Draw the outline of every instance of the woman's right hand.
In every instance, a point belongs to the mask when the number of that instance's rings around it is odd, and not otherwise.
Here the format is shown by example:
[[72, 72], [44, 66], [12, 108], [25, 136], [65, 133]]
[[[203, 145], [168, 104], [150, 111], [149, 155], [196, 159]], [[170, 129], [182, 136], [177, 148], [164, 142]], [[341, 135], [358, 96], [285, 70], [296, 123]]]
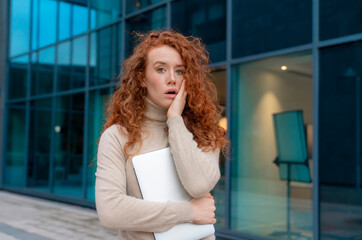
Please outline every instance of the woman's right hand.
[[196, 224], [214, 224], [216, 223], [215, 214], [216, 206], [215, 208], [215, 203], [214, 199], [210, 193], [208, 193], [208, 194], [200, 198], [195, 198], [191, 200], [192, 207], [193, 211], [193, 222]]

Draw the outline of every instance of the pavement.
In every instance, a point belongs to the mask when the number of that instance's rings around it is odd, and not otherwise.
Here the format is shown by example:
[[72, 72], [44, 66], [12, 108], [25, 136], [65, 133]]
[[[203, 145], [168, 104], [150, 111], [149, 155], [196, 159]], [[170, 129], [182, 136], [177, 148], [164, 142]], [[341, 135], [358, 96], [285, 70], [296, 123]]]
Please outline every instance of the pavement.
[[0, 240], [47, 240], [51, 239], [58, 240], [70, 239], [75, 240], [114, 240], [117, 234], [116, 230], [107, 229], [102, 226], [98, 220], [97, 215], [95, 210], [42, 199], [1, 191], [0, 192]]

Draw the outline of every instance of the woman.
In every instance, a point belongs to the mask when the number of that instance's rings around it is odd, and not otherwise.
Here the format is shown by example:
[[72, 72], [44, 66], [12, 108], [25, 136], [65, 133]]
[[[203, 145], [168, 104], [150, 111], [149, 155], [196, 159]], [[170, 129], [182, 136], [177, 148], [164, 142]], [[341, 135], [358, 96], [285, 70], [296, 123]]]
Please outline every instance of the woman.
[[[208, 63], [208, 54], [198, 38], [186, 37], [178, 33], [165, 31], [160, 33], [152, 32], [141, 37], [140, 43], [135, 47], [134, 52], [123, 64], [123, 73], [121, 77], [121, 86], [114, 94], [108, 110], [107, 120], [99, 142], [97, 159], [96, 186], [96, 206], [100, 221], [106, 227], [120, 229], [118, 239], [133, 239], [142, 240], [154, 239], [152, 232], [163, 232], [180, 223], [192, 222], [198, 224], [212, 224], [216, 223], [214, 199], [209, 192], [213, 189], [220, 177], [218, 162], [220, 150], [224, 150], [226, 142], [224, 129], [218, 125], [219, 109], [216, 100], [216, 90], [213, 84], [209, 81], [206, 67]], [[170, 202], [162, 203], [143, 201], [132, 164], [131, 158], [136, 155], [161, 149], [166, 147], [170, 147], [180, 179], [186, 190], [193, 198], [190, 202]], [[215, 239], [214, 235], [204, 239]]]

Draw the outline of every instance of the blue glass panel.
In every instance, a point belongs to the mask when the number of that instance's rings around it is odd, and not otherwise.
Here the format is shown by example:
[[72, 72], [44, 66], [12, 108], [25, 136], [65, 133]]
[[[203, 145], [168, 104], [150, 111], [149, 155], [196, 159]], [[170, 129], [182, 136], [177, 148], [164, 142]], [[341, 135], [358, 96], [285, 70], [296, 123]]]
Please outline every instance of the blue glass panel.
[[84, 110], [84, 94], [83, 94], [68, 95], [57, 98], [56, 117], [56, 124], [54, 129], [55, 133], [55, 155], [53, 172], [54, 172], [54, 194], [64, 195], [77, 198], [82, 198], [82, 178], [83, 154]]
[[50, 47], [39, 52], [39, 58], [37, 64], [33, 64], [32, 67], [32, 71], [36, 71], [35, 72], [34, 76], [32, 73], [31, 85], [32, 93], [32, 95], [36, 95], [50, 93], [53, 91], [54, 73], [55, 50], [55, 48], [54, 47]]
[[87, 31], [88, 29], [88, 9], [85, 1], [84, 5], [73, 5], [72, 14], [73, 12], [73, 18], [72, 25], [73, 29], [72, 34], [73, 36], [81, 34]]
[[37, 100], [31, 102], [30, 109], [30, 126], [29, 130], [28, 173], [27, 175], [28, 187], [33, 188], [37, 190], [44, 191], [49, 191], [49, 175], [50, 157], [51, 137], [52, 131], [51, 127], [52, 119], [52, 101], [51, 97], [46, 99]]
[[66, 43], [59, 44], [58, 47], [58, 56], [57, 54], [58, 60], [57, 62], [58, 66], [58, 72], [57, 70], [58, 75], [57, 84], [58, 84], [57, 91], [60, 91], [69, 90], [71, 85], [71, 56], [71, 42], [64, 42]]
[[66, 2], [60, 1], [59, 6], [59, 40], [63, 40], [69, 38], [71, 34], [70, 35], [71, 19], [71, 7], [72, 5]]
[[87, 54], [88, 38], [89, 37], [85, 36], [83, 37], [77, 38], [73, 40], [72, 53], [72, 60], [70, 88], [72, 89], [76, 88], [80, 88], [85, 86], [86, 69], [87, 63]]
[[25, 98], [28, 87], [28, 72], [29, 56], [27, 55], [25, 56], [24, 56], [13, 59], [10, 60], [9, 69], [9, 93], [8, 98], [12, 99], [17, 98]]
[[7, 137], [6, 160], [5, 181], [5, 185], [17, 187], [25, 187], [25, 169], [26, 147], [26, 107], [25, 103], [20, 103], [16, 104], [12, 104], [8, 106], [8, 116]]
[[[319, 156], [320, 222], [320, 240], [335, 239], [337, 240], [359, 238], [362, 234], [361, 222], [362, 210], [362, 178], [361, 174], [362, 152], [362, 120], [361, 116], [362, 110], [362, 41], [320, 49], [319, 122]], [[338, 231], [335, 229], [343, 229]]]
[[33, 0], [32, 3], [32, 50], [36, 50], [38, 47], [38, 34], [39, 28], [38, 30], [39, 24], [39, 0]]
[[55, 43], [56, 39], [56, 31], [57, 9], [57, 1], [53, 0], [39, 0], [39, 40], [39, 48]]
[[150, 6], [157, 3], [163, 1], [161, 0], [125, 0], [126, 2], [126, 12], [129, 13], [133, 12], [139, 9], [141, 9], [145, 7]]
[[332, 38], [345, 36], [351, 34], [362, 33], [362, 0], [346, 0], [342, 1], [338, 0], [319, 0], [320, 6], [319, 8], [320, 10], [320, 39], [323, 40]]
[[148, 31], [153, 30], [161, 29], [166, 27], [166, 9], [163, 7], [155, 10], [154, 11], [141, 14], [128, 20], [126, 26], [126, 38], [127, 36], [126, 43], [126, 56], [128, 56], [132, 51], [134, 47], [135, 42], [135, 36], [130, 34], [136, 32], [134, 31], [143, 33]]
[[91, 3], [91, 29], [95, 28], [100, 27], [107, 24], [120, 18], [122, 14], [122, 1], [108, 0], [91, 0], [90, 5]]
[[[232, 149], [231, 174], [231, 230], [253, 235], [257, 238], [261, 238], [281, 240], [292, 239], [313, 239], [312, 202], [312, 183], [297, 183], [293, 182], [288, 185], [285, 174], [287, 172], [284, 164], [275, 165], [273, 160], [281, 154], [281, 158], [291, 155], [294, 161], [295, 153], [280, 151], [275, 138], [275, 132], [273, 124], [273, 114], [298, 109], [303, 110], [304, 124], [310, 127], [313, 122], [313, 81], [312, 76], [313, 68], [311, 53], [306, 52], [284, 56], [280, 56], [238, 65], [232, 66], [231, 107], [231, 137]], [[307, 169], [292, 168], [291, 173], [299, 178], [301, 173], [307, 176], [311, 172]], [[310, 155], [305, 157], [305, 142], [303, 146], [303, 157], [298, 159], [308, 160], [309, 166], [312, 160]], [[280, 129], [285, 130], [290, 124], [283, 122]], [[286, 66], [286, 70], [282, 70], [282, 66]], [[310, 139], [310, 133], [306, 139]], [[288, 131], [283, 131], [284, 135]]]
[[232, 48], [233, 46], [232, 57], [235, 58], [280, 49], [306, 44], [312, 42], [312, 0], [280, 0], [276, 1], [262, 0], [256, 1], [244, 0], [232, 1], [232, 27]]
[[117, 77], [119, 73], [120, 59], [120, 47], [121, 43], [120, 36], [120, 29], [121, 25], [117, 24], [97, 32], [93, 33], [91, 39], [91, 43], [90, 74], [90, 85], [98, 85], [105, 84], [109, 83], [113, 81], [117, 81]]
[[10, 5], [10, 56], [18, 55], [29, 51], [29, 44], [30, 22], [30, 0], [11, 0]]
[[226, 1], [222, 0], [208, 0], [196, 1], [189, 0], [185, 1], [176, 1], [172, 3], [172, 27], [185, 34], [186, 35], [192, 35], [201, 38], [206, 45], [207, 49], [210, 53], [210, 58], [212, 62], [215, 62], [225, 60], [226, 56]]
[[90, 102], [89, 108], [90, 108], [88, 119], [89, 119], [89, 130], [88, 128], [89, 133], [88, 152], [89, 160], [88, 158], [89, 163], [88, 172], [88, 184], [87, 199], [94, 201], [95, 199], [95, 192], [94, 192], [96, 164], [97, 150], [97, 141], [99, 137], [105, 123], [105, 120], [107, 104], [111, 96], [111, 92], [109, 88], [105, 89], [91, 92], [89, 100]]

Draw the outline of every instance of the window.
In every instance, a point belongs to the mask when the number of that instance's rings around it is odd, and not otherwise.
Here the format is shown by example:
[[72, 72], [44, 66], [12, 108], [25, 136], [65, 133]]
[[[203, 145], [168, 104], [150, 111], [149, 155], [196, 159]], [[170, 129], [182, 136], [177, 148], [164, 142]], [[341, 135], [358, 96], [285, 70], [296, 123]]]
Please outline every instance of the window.
[[362, 194], [361, 190], [362, 184], [362, 176], [361, 178], [362, 166], [361, 162], [362, 156], [362, 127], [361, 129], [362, 122], [361, 118], [362, 108], [362, 85], [361, 81], [362, 71], [362, 41], [352, 43], [328, 48], [324, 48], [320, 50], [320, 91], [319, 102], [320, 106], [319, 113], [319, 171], [320, 209], [320, 227], [321, 231], [320, 236], [320, 240], [335, 239], [346, 239], [362, 235], [360, 217], [362, 213], [362, 208], [361, 204]]
[[235, 58], [285, 48], [306, 44], [312, 42], [312, 0], [306, 0], [301, 1], [297, 0], [285, 0], [273, 1], [263, 0], [259, 1], [239, 0], [233, 1], [232, 12], [232, 25], [233, 23], [232, 44], [233, 50], [232, 57]]
[[[294, 172], [289, 178], [299, 180], [288, 183], [284, 178], [284, 169], [273, 163], [276, 158], [282, 156], [277, 150], [280, 146], [276, 140], [276, 126], [273, 120], [273, 114], [297, 110], [303, 110], [303, 123], [307, 133], [306, 139], [311, 139], [311, 133], [313, 118], [312, 53], [298, 53], [292, 55], [276, 57], [233, 66], [232, 71], [232, 94], [231, 119], [232, 137], [231, 186], [231, 229], [240, 232], [272, 239], [282, 239], [289, 234], [296, 236], [300, 239], [311, 238], [313, 229], [312, 220], [312, 185], [310, 181], [311, 173], [307, 171], [307, 178], [296, 178]], [[309, 146], [309, 152], [305, 154], [305, 162], [311, 170], [312, 163], [311, 142], [302, 142]], [[296, 136], [292, 136], [291, 140], [297, 141]], [[293, 159], [284, 159], [289, 162]]]
[[161, 29], [165, 27], [166, 27], [166, 9], [164, 7], [151, 11], [153, 12], [149, 12], [138, 15], [128, 20], [126, 26], [126, 50], [125, 48], [127, 58], [130, 55], [133, 50], [135, 46], [135, 41], [137, 38], [137, 36], [133, 34], [136, 32], [143, 33], [153, 30]]
[[186, 0], [188, 1], [176, 1], [172, 3], [172, 27], [178, 30], [186, 35], [190, 35], [201, 38], [206, 45], [207, 49], [210, 53], [210, 58], [212, 62], [222, 61], [226, 59], [226, 1], [218, 0], [206, 1], [208, 0], [196, 1]]
[[348, 0], [344, 1], [334, 0], [320, 0], [320, 39], [322, 40], [354, 34], [362, 32], [362, 1], [358, 0]]

